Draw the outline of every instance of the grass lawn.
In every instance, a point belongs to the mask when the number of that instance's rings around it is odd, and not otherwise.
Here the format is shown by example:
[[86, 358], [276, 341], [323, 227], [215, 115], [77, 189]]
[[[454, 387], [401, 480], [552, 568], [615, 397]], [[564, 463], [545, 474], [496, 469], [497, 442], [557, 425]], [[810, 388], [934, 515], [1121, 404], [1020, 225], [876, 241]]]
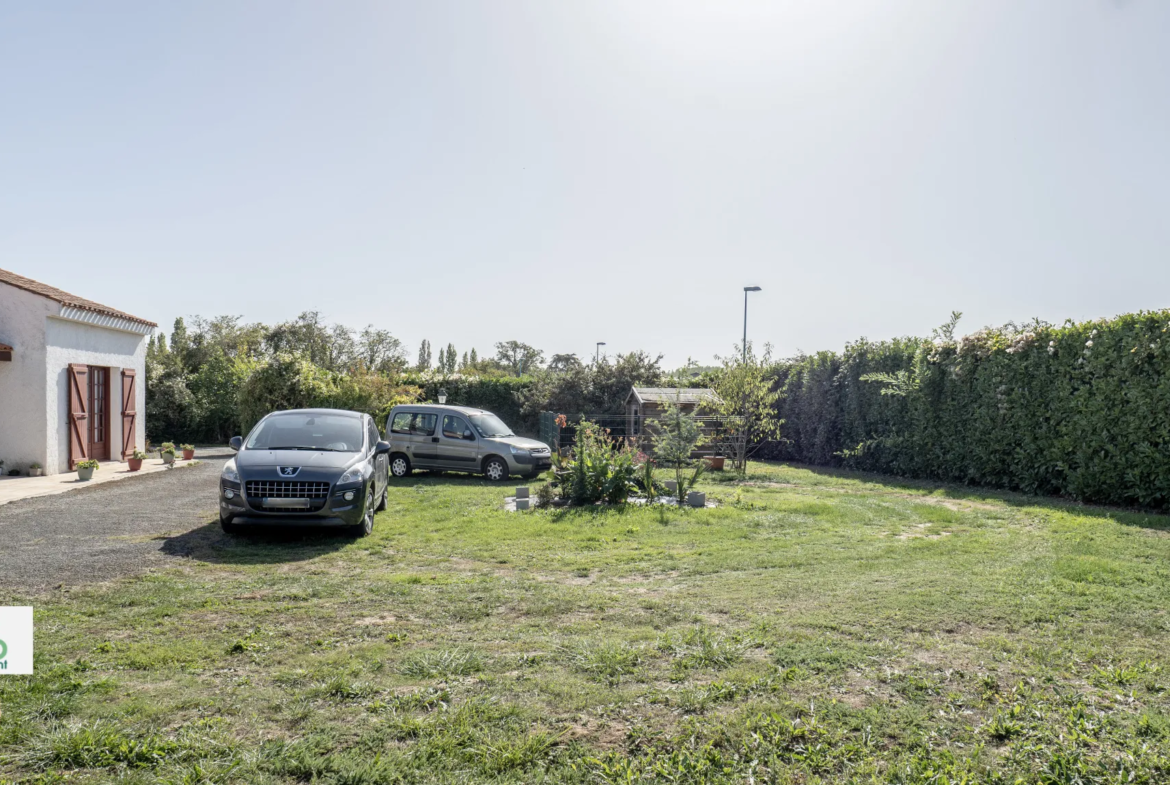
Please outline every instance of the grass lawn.
[[1156, 783], [1170, 781], [1169, 518], [777, 465], [752, 464], [747, 482], [709, 476], [705, 490], [724, 503], [719, 509], [503, 512], [504, 489], [477, 479], [420, 476], [394, 487], [372, 537], [356, 541], [334, 537], [226, 538], [210, 525], [165, 544], [192, 554], [165, 572], [30, 598], [0, 590], [0, 605], [31, 601], [37, 608], [37, 676], [0, 678], [0, 781], [145, 783], [640, 782]]

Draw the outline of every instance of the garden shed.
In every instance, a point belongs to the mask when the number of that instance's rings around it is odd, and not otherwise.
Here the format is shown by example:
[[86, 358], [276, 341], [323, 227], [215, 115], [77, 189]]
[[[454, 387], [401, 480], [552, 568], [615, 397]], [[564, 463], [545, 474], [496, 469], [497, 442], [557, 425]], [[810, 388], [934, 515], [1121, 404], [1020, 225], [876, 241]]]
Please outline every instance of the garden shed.
[[712, 388], [681, 388], [633, 387], [626, 400], [627, 434], [635, 439], [643, 434], [646, 421], [657, 419], [663, 411], [666, 403], [674, 403], [687, 412], [694, 412], [703, 400], [717, 400], [718, 396]]
[[145, 445], [145, 424], [140, 414], [145, 408], [144, 374], [147, 338], [157, 326], [149, 321], [75, 295], [0, 268], [0, 457], [9, 469], [25, 470], [34, 462], [43, 466], [45, 474], [68, 472], [82, 459], [123, 460]]

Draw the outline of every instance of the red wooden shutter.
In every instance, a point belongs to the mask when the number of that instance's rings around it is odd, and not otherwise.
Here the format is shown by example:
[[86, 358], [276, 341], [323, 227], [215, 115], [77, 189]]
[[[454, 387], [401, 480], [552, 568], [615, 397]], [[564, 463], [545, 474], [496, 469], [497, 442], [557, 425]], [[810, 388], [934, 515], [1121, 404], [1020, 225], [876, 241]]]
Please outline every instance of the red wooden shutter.
[[132, 457], [136, 443], [136, 382], [135, 369], [122, 369], [121, 373], [122, 379], [122, 460], [124, 461]]
[[69, 398], [69, 470], [74, 470], [79, 461], [88, 459], [88, 391], [88, 365], [70, 364], [68, 368]]

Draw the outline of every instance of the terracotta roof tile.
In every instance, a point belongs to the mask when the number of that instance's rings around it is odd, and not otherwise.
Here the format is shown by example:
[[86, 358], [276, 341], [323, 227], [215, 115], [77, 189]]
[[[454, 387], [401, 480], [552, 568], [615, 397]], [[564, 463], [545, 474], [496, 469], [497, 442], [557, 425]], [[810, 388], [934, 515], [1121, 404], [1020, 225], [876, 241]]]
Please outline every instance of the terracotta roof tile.
[[0, 283], [5, 283], [10, 285], [52, 300], [62, 305], [90, 311], [135, 322], [153, 327], [158, 327], [155, 323], [86, 299], [0, 268]]

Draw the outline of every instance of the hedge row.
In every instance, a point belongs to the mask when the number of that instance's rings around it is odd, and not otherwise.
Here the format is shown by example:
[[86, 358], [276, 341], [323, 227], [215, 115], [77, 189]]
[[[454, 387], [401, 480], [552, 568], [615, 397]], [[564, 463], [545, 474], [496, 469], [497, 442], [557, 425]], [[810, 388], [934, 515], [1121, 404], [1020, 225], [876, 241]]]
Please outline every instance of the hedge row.
[[[779, 404], [784, 440], [766, 450], [763, 456], [824, 465], [839, 465], [900, 475], [993, 486], [1030, 493], [1062, 495], [1089, 502], [1170, 509], [1170, 310], [1089, 322], [990, 329], [956, 340], [904, 339], [850, 344], [842, 354], [824, 352], [779, 365], [776, 382], [784, 393]], [[904, 376], [903, 395], [881, 393], [895, 385], [861, 379], [874, 372]]]

